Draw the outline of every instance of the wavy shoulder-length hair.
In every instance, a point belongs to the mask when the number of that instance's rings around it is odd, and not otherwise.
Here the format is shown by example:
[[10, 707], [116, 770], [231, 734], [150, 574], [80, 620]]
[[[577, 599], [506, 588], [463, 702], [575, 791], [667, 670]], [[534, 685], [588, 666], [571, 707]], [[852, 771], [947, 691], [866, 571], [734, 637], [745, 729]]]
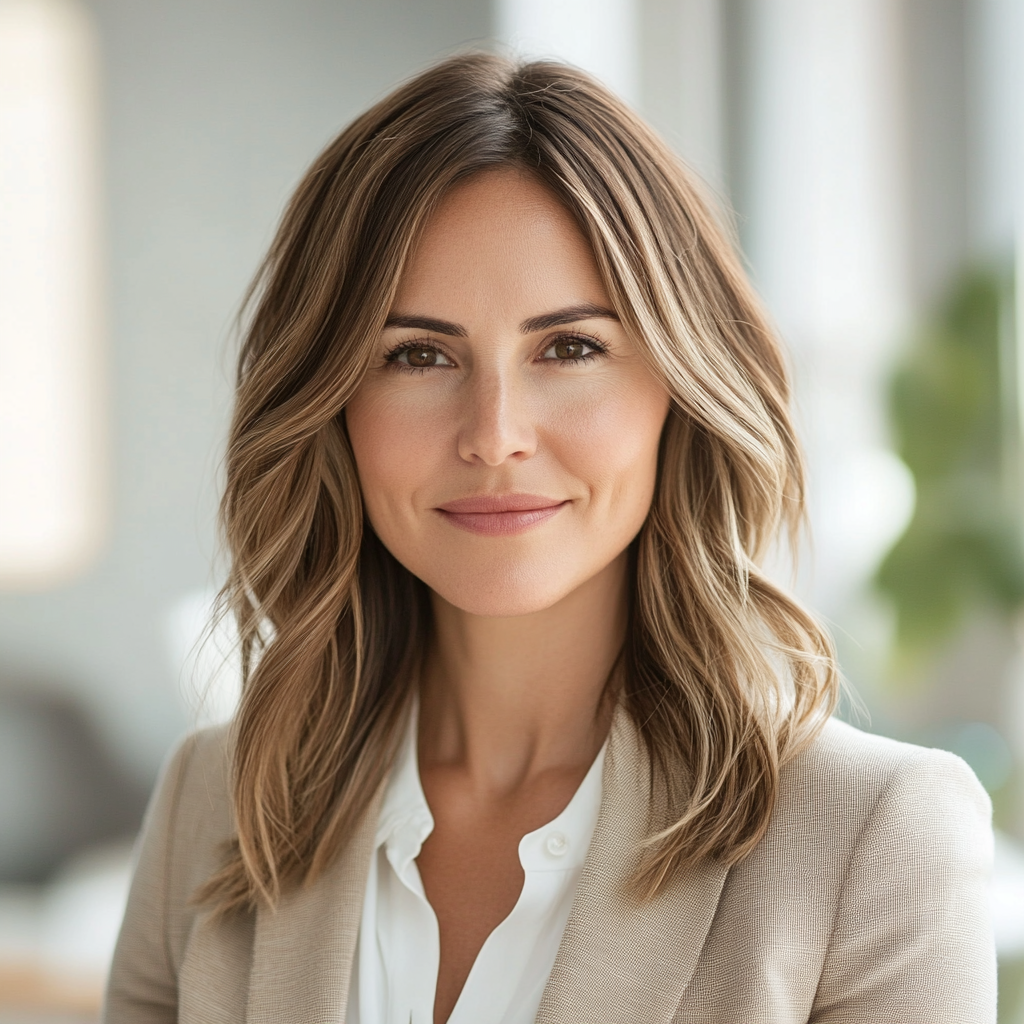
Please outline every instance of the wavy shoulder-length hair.
[[811, 616], [766, 578], [759, 565], [783, 526], [795, 532], [803, 514], [803, 466], [788, 411], [789, 387], [781, 349], [725, 233], [690, 173], [656, 133], [607, 90], [579, 70], [548, 61], [522, 64], [480, 53], [448, 59], [409, 81], [353, 122], [318, 157], [298, 187], [251, 292], [228, 453], [222, 523], [232, 562], [224, 597], [240, 628], [245, 687], [234, 727], [233, 798], [237, 837], [223, 867], [199, 894], [223, 912], [277, 901], [282, 890], [313, 880], [342, 849], [388, 773], [431, 626], [427, 589], [381, 545], [366, 520], [343, 413], [372, 357], [407, 259], [427, 219], [452, 187], [485, 168], [508, 166], [536, 176], [566, 207], [588, 240], [617, 315], [671, 395], [652, 507], [632, 549], [631, 610], [617, 694], [645, 743], [666, 817], [653, 821], [634, 873], [638, 896], [652, 896], [679, 869], [708, 856], [736, 863], [764, 834], [777, 796], [780, 768], [816, 731], [835, 707], [837, 676], [830, 639]]

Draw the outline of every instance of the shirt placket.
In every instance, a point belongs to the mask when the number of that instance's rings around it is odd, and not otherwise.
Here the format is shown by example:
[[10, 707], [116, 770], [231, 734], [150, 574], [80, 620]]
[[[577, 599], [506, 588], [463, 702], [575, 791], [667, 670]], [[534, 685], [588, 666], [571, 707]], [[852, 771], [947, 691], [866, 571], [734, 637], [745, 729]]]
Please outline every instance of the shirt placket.
[[[391, 867], [386, 887], [388, 922], [380, 922], [390, 939], [381, 944], [382, 958], [388, 978], [389, 1001], [385, 1018], [387, 1024], [433, 1024], [433, 1007], [439, 963], [439, 930], [435, 914], [427, 899], [415, 862], [424, 841], [434, 825], [428, 813], [416, 815], [396, 831], [386, 844], [386, 855]], [[403, 922], [403, 927], [386, 927], [392, 922]]]

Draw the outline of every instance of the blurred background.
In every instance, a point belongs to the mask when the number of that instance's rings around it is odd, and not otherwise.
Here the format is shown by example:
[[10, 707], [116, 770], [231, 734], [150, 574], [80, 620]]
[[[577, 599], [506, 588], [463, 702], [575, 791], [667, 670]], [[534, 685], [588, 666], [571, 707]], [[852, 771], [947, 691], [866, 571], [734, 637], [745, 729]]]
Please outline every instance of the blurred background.
[[714, 190], [735, 225], [753, 277], [791, 348], [798, 414], [810, 461], [812, 542], [802, 554], [796, 588], [833, 626], [853, 695], [842, 713], [868, 729], [955, 751], [972, 765], [993, 798], [998, 835], [993, 903], [1001, 963], [1001, 1022], [1024, 1022], [1024, 264], [1020, 256], [1024, 191], [1024, 2], [1015, 0], [276, 0], [0, 0], [0, 1023], [94, 1020], [126, 890], [133, 836], [168, 746], [191, 725], [230, 715], [236, 684], [228, 634], [198, 646], [219, 577], [214, 515], [231, 392], [233, 317], [291, 190], [319, 148], [361, 109], [437, 57], [478, 46], [567, 59], [599, 75], [649, 118]]

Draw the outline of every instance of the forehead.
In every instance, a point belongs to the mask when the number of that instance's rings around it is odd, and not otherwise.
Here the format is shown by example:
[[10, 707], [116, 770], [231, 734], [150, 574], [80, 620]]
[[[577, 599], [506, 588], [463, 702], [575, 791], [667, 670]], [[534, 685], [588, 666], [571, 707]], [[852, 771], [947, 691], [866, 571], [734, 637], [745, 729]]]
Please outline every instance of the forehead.
[[502, 168], [480, 172], [451, 191], [430, 217], [406, 265], [396, 297], [395, 310], [465, 317], [482, 314], [485, 306], [490, 316], [503, 312], [521, 318], [579, 301], [610, 305], [591, 248], [571, 215], [545, 185], [528, 173], [516, 169]]

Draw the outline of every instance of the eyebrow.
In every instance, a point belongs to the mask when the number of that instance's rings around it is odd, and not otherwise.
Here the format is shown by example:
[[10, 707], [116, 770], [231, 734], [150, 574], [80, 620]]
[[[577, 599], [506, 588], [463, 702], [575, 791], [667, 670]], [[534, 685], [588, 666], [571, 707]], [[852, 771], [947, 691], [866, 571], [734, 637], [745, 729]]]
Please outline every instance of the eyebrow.
[[525, 334], [543, 330], [587, 319], [608, 319], [618, 321], [618, 317], [614, 311], [591, 303], [582, 303], [527, 319], [520, 324], [520, 331]]
[[466, 337], [467, 333], [465, 329], [456, 323], [435, 318], [415, 315], [391, 314], [385, 322], [385, 329], [393, 327], [419, 329], [443, 335], [455, 337]]
[[[520, 333], [527, 334], [587, 319], [606, 319], [618, 321], [618, 316], [614, 311], [592, 303], [581, 303], [524, 320], [520, 325]], [[424, 330], [451, 337], [466, 337], [468, 333], [465, 328], [454, 322], [412, 314], [390, 314], [385, 322], [385, 328], [407, 328]]]

